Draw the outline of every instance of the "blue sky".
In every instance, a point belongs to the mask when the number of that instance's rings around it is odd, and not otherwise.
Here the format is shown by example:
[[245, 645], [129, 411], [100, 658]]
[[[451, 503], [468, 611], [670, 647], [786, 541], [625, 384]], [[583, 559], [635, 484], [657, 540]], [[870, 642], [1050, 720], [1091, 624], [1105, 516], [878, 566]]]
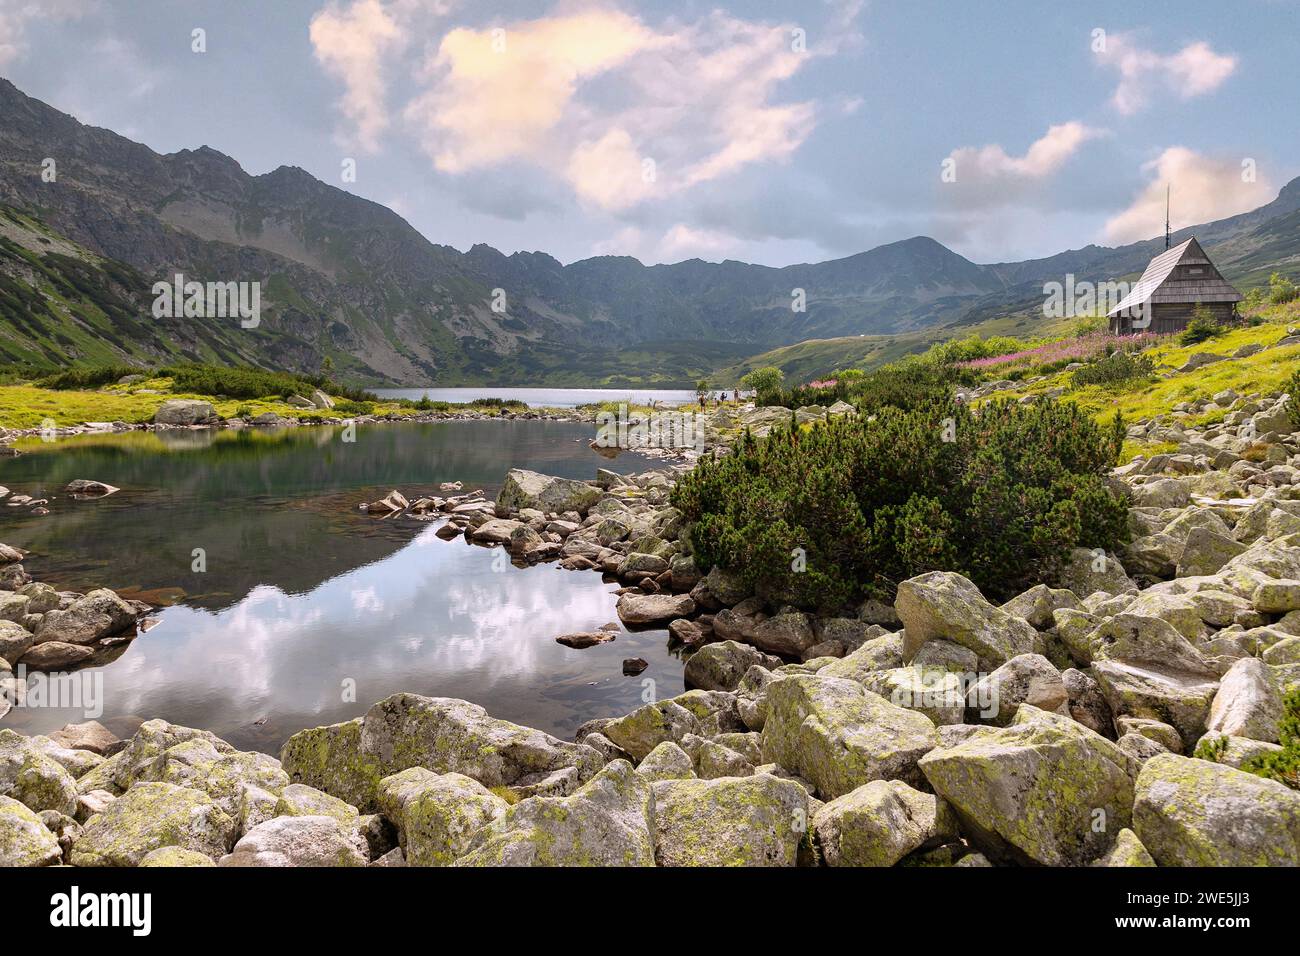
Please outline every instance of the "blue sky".
[[[229, 154], [254, 174], [290, 164], [395, 209], [433, 241], [463, 249], [482, 241], [505, 251], [542, 250], [566, 262], [597, 254], [630, 254], [649, 262], [732, 258], [778, 265], [838, 257], [913, 235], [931, 235], [977, 262], [1003, 261], [1149, 237], [1162, 232], [1164, 183], [1172, 183], [1175, 228], [1262, 205], [1300, 171], [1300, 91], [1293, 48], [1300, 29], [1298, 0], [1049, 3], [918, 0], [748, 0], [742, 3], [630, 0], [488, 3], [481, 0], [0, 0], [0, 74], [59, 109], [167, 152], [205, 144]], [[205, 31], [206, 53], [192, 51], [194, 29]], [[356, 181], [341, 178], [345, 159], [355, 160]]]

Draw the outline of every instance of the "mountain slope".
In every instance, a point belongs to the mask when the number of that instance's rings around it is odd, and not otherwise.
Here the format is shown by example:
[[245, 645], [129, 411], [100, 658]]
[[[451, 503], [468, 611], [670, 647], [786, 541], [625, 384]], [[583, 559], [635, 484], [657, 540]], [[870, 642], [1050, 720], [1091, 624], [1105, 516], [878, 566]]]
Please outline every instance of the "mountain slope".
[[[1029, 262], [977, 265], [927, 237], [912, 238], [828, 262], [773, 268], [732, 261], [647, 266], [629, 257], [600, 257], [564, 265], [542, 252], [505, 254], [480, 243], [464, 253], [429, 241], [395, 213], [288, 166], [252, 177], [233, 159], [207, 147], [162, 155], [107, 130], [86, 126], [0, 80], [0, 202], [13, 208], [25, 226], [78, 248], [85, 263], [117, 262], [132, 271], [111, 325], [84, 322], [65, 332], [72, 345], [6, 317], [0, 339], [12, 342], [5, 354], [49, 363], [108, 354], [135, 359], [162, 352], [315, 372], [328, 356], [343, 377], [368, 384], [683, 384], [755, 353], [809, 339], [907, 332], [980, 321], [1040, 303], [1043, 279], [1119, 277], [1140, 270], [1159, 243], [1154, 241], [1113, 249], [1092, 246]], [[1217, 258], [1221, 250], [1253, 278], [1295, 257], [1300, 246], [1291, 217], [1300, 205], [1300, 184], [1294, 182], [1268, 207], [1196, 230]], [[151, 283], [179, 272], [202, 281], [260, 281], [263, 319], [255, 334], [232, 320], [190, 320], [165, 330], [150, 329]], [[31, 270], [10, 259], [9, 281], [33, 287]], [[40, 174], [45, 157], [57, 158], [57, 179], [46, 183]], [[497, 289], [505, 291], [506, 311], [491, 308]], [[806, 295], [806, 311], [791, 309], [798, 289]]]

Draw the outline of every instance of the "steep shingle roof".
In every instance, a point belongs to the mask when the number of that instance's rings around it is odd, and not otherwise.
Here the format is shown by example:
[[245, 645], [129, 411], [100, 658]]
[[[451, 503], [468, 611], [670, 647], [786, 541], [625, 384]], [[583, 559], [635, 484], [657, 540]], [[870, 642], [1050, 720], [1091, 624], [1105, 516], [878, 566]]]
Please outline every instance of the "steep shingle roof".
[[[1237, 302], [1242, 300], [1242, 295], [1222, 277], [1194, 237], [1154, 257], [1128, 295], [1107, 315], [1114, 316], [1145, 303], [1190, 303]], [[1187, 278], [1173, 277], [1174, 270], [1180, 265], [1203, 265], [1209, 267], [1205, 277]]]

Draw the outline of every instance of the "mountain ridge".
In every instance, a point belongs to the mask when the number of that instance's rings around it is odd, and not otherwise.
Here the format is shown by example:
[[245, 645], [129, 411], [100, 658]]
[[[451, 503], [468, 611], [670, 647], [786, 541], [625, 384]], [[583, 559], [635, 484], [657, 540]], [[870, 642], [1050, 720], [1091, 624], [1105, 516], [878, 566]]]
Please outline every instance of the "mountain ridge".
[[[0, 79], [0, 200], [97, 257], [124, 263], [150, 280], [179, 273], [205, 280], [256, 279], [264, 285], [264, 336], [254, 344], [228, 329], [210, 330], [208, 345], [188, 342], [181, 354], [207, 360], [228, 353], [254, 363], [315, 372], [328, 357], [343, 376], [368, 384], [685, 384], [739, 358], [808, 339], [905, 332], [970, 323], [1041, 298], [1043, 277], [1116, 278], [1143, 268], [1159, 239], [1114, 248], [1090, 246], [1020, 263], [976, 264], [928, 236], [913, 236], [829, 261], [773, 267], [728, 260], [647, 265], [630, 256], [596, 256], [565, 264], [543, 251], [505, 253], [479, 242], [465, 252], [432, 241], [391, 209], [317, 179], [301, 168], [287, 164], [253, 176], [236, 159], [206, 145], [163, 155], [108, 130], [84, 125]], [[1294, 244], [1260, 232], [1270, 222], [1300, 210], [1300, 179], [1264, 208], [1194, 229], [1254, 274], [1297, 256]], [[41, 182], [41, 161], [56, 157], [57, 182]], [[791, 309], [798, 288], [806, 293], [806, 312]], [[498, 289], [505, 291], [506, 311], [493, 311]]]

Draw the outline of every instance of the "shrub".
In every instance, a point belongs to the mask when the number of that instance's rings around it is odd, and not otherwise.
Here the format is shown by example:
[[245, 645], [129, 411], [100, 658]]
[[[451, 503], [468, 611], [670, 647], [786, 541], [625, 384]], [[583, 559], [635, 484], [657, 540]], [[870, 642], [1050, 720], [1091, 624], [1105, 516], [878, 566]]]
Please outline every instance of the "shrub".
[[210, 395], [223, 395], [241, 399], [287, 398], [295, 394], [306, 396], [313, 390], [318, 388], [355, 401], [376, 401], [376, 396], [366, 391], [338, 385], [322, 375], [300, 375], [248, 367], [232, 367], [185, 363], [166, 367], [158, 373], [172, 377], [174, 392]]
[[1259, 754], [1244, 761], [1240, 769], [1281, 782], [1294, 789], [1300, 789], [1300, 687], [1292, 689], [1284, 698], [1284, 711], [1280, 726], [1280, 739], [1282, 750]]
[[376, 406], [374, 402], [366, 401], [359, 402], [348, 399], [339, 399], [334, 404], [333, 411], [340, 415], [353, 416], [369, 415], [373, 413]]
[[781, 386], [785, 375], [779, 368], [768, 366], [753, 370], [742, 377], [739, 382], [741, 389], [755, 391], [756, 401], [759, 405], [780, 404]]
[[1292, 423], [1296, 429], [1300, 431], [1300, 369], [1293, 372], [1288, 382], [1287, 392], [1290, 397], [1287, 406]]
[[1118, 385], [1132, 382], [1149, 380], [1154, 375], [1154, 360], [1145, 354], [1116, 351], [1110, 355], [1088, 364], [1073, 373], [1071, 382], [1075, 388], [1090, 385]]
[[1269, 285], [1269, 299], [1274, 304], [1285, 304], [1294, 300], [1300, 296], [1300, 289], [1291, 279], [1275, 272], [1270, 276]]
[[119, 364], [104, 364], [92, 366], [73, 366], [40, 379], [35, 382], [38, 387], [60, 390], [91, 389], [114, 383], [127, 375], [143, 373], [141, 367]]
[[1216, 337], [1224, 333], [1225, 329], [1217, 322], [1210, 311], [1198, 304], [1187, 326], [1182, 332], [1179, 337], [1180, 344], [1186, 346], [1200, 343]]
[[1008, 599], [1036, 582], [1054, 580], [1064, 557], [1076, 546], [1114, 548], [1125, 539], [1127, 507], [1108, 490], [1103, 476], [1118, 458], [1121, 442], [1072, 405], [1046, 401], [1030, 406], [998, 401], [975, 410], [944, 399], [909, 408], [881, 405], [873, 422], [862, 416], [834, 420], [807, 430], [779, 427], [762, 441], [745, 433], [729, 455], [703, 461], [675, 487], [672, 500], [691, 522], [688, 540], [703, 570], [719, 565], [738, 571], [749, 587], [776, 601], [828, 608], [839, 608], [870, 594], [889, 597], [900, 580], [931, 570], [954, 570], [969, 576], [992, 600]]

